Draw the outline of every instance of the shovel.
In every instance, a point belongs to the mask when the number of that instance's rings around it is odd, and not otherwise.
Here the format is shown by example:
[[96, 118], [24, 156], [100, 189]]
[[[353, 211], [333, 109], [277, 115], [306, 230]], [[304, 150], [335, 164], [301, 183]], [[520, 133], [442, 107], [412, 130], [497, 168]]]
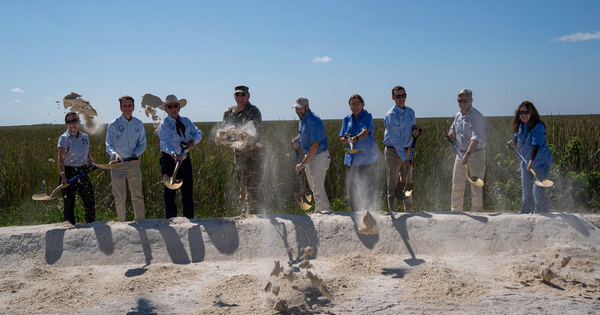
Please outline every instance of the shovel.
[[[97, 167], [101, 169], [105, 169], [108, 170], [113, 169], [117, 167], [119, 162], [118, 160], [112, 160], [114, 161], [110, 161], [109, 164], [93, 164]], [[137, 160], [139, 160], [139, 157], [126, 157], [128, 158], [123, 158], [119, 161], [125, 162]]]
[[408, 174], [412, 165], [413, 157], [417, 139], [421, 134], [422, 130], [421, 128], [415, 128], [412, 134], [413, 140], [409, 157], [410, 166], [405, 177], [404, 187], [401, 185], [396, 184], [395, 194], [396, 198], [400, 201], [404, 200], [411, 196], [413, 191], [412, 186], [409, 190], [408, 185]]
[[[468, 167], [466, 164], [464, 165], [467, 171], [466, 178], [468, 181], [476, 186], [480, 187], [484, 186], [484, 182], [479, 178], [476, 176], [470, 176], [470, 172]], [[448, 135], [446, 135], [446, 139], [452, 144], [461, 160], [463, 159], [463, 156], [460, 151], [456, 144], [452, 141]]]
[[346, 148], [344, 148], [344, 151], [350, 154], [354, 154], [359, 153], [363, 151], [362, 149], [356, 149], [358, 150], [353, 149], [353, 142], [351, 141], [351, 137], [353, 137], [349, 134], [345, 134], [346, 137], [349, 141], [350, 149]]
[[[541, 187], [545, 187], [547, 188], [553, 186], [553, 181], [546, 179], [542, 181], [539, 180], [536, 174], [533, 169], [530, 169], [531, 173], [534, 175], [535, 179], [534, 184]], [[514, 150], [523, 162], [524, 163], [527, 165], [528, 163], [524, 158], [520, 152], [518, 151], [516, 147], [513, 147]]]
[[47, 193], [42, 193], [34, 194], [32, 197], [33, 200], [42, 201], [46, 201], [55, 199], [59, 197], [59, 191], [67, 186], [85, 175], [90, 172], [96, 169], [97, 169], [94, 164], [91, 168], [78, 174], [72, 178], [68, 180], [67, 179], [67, 184], [62, 184], [55, 188], [50, 195], [45, 194]]
[[[298, 178], [300, 189], [298, 193], [294, 193], [294, 198], [302, 210], [306, 211], [310, 209], [312, 206], [313, 197], [312, 192], [308, 191], [304, 192], [304, 184], [301, 177], [302, 171], [298, 172]], [[299, 144], [297, 149], [292, 142], [292, 146], [295, 151], [297, 164], [299, 163]]]
[[168, 175], [164, 174], [163, 177], [163, 181], [166, 187], [172, 190], [176, 190], [180, 188], [183, 183], [183, 180], [177, 180], [176, 177], [179, 168], [182, 162], [185, 158], [187, 158], [186, 150], [182, 150], [181, 154], [178, 156], [182, 159], [177, 161], [173, 174], [169, 177]]

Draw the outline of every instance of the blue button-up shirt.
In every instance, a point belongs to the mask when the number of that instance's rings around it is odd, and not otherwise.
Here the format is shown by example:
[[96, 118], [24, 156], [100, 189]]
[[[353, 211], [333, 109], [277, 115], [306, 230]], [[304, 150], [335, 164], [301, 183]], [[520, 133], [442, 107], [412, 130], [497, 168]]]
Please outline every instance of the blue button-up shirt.
[[319, 153], [328, 150], [327, 139], [325, 129], [322, 120], [309, 109], [306, 114], [304, 118], [299, 121], [299, 138], [300, 144], [304, 152], [308, 152], [311, 144], [315, 142], [319, 142], [319, 147], [316, 153]]
[[113, 159], [115, 153], [122, 157], [129, 157], [133, 155], [140, 156], [144, 151], [146, 147], [146, 135], [142, 120], [133, 117], [129, 121], [122, 115], [113, 121], [108, 125], [105, 143], [106, 147], [106, 151]]
[[467, 150], [472, 140], [478, 141], [477, 149], [482, 149], [486, 147], [487, 141], [487, 132], [488, 124], [484, 117], [478, 110], [471, 106], [471, 108], [464, 116], [459, 110], [456, 115], [450, 130], [456, 132], [456, 144], [460, 150]]
[[[344, 164], [349, 166], [353, 165], [357, 166], [370, 164], [379, 160], [379, 155], [378, 150], [374, 136], [372, 115], [363, 109], [356, 118], [352, 113], [344, 117], [341, 129], [338, 137], [343, 137], [346, 133], [355, 136], [362, 132], [365, 128], [369, 130], [368, 136], [353, 144], [356, 150], [362, 149], [364, 151], [354, 154], [345, 153]], [[349, 143], [346, 148], [350, 148]]]
[[60, 136], [58, 140], [58, 148], [62, 147], [66, 149], [66, 153], [65, 158], [64, 165], [76, 167], [86, 165], [88, 160], [88, 154], [90, 146], [90, 143], [88, 135], [80, 131], [78, 132], [80, 137], [76, 137], [70, 130], [68, 130]]
[[552, 164], [553, 160], [550, 150], [547, 144], [546, 132], [544, 124], [540, 121], [529, 131], [529, 125], [521, 122], [518, 131], [515, 135], [520, 146], [520, 151], [527, 162], [531, 157], [533, 145], [539, 145], [540, 147], [534, 160], [533, 167], [536, 168], [541, 168], [549, 166]]
[[170, 116], [167, 116], [159, 125], [157, 131], [160, 141], [160, 147], [161, 151], [171, 155], [175, 153], [180, 156], [182, 150], [181, 143], [186, 143], [190, 140], [193, 140], [195, 144], [199, 143], [202, 138], [202, 131], [197, 128], [187, 117], [180, 116], [180, 121], [186, 126], [184, 137], [180, 137], [177, 133], [176, 128], [176, 120]]
[[414, 110], [407, 106], [403, 109], [396, 105], [387, 112], [384, 118], [385, 132], [383, 141], [384, 145], [394, 147], [398, 155], [403, 161], [408, 159], [403, 148], [410, 146], [412, 143], [412, 127], [416, 125], [416, 119]]

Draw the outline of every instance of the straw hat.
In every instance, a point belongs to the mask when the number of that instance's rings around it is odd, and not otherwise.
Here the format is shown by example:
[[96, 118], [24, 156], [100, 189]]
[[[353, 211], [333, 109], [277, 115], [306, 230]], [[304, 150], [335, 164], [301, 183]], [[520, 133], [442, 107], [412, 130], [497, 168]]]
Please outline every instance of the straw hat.
[[188, 102], [184, 99], [177, 99], [177, 97], [175, 95], [171, 94], [166, 97], [164, 102], [159, 106], [160, 109], [165, 110], [166, 110], [166, 107], [164, 106], [171, 104], [179, 104], [181, 110], [187, 103]]

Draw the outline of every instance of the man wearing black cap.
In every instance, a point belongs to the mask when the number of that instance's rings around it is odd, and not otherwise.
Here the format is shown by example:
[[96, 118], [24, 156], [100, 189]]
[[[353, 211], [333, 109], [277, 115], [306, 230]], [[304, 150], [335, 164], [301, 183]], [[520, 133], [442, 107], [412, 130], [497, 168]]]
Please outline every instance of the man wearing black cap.
[[225, 112], [223, 116], [223, 126], [227, 127], [232, 125], [256, 138], [256, 143], [251, 146], [247, 146], [242, 149], [234, 148], [235, 159], [234, 172], [240, 186], [240, 193], [239, 197], [245, 214], [252, 213], [259, 213], [259, 208], [262, 189], [264, 150], [259, 134], [261, 129], [262, 117], [260, 110], [249, 102], [250, 94], [247, 86], [241, 85], [235, 87], [234, 94], [236, 105], [229, 107]]

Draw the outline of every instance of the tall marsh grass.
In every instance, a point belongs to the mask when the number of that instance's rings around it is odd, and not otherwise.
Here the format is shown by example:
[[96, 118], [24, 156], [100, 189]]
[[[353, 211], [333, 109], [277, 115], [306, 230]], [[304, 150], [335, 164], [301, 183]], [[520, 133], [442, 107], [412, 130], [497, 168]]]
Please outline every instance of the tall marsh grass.
[[[31, 196], [40, 191], [50, 192], [58, 185], [57, 156], [57, 139], [66, 129], [64, 125], [35, 125], [14, 127], [0, 127], [0, 138], [3, 142], [0, 154], [0, 226], [62, 222], [62, 201], [58, 200], [43, 202], [31, 200]], [[598, 210], [600, 201], [595, 202], [597, 187], [589, 187], [600, 168], [600, 115], [582, 115], [578, 116], [547, 116], [541, 118], [547, 123], [548, 142], [553, 151], [555, 162], [551, 178], [557, 184], [548, 190], [553, 211]], [[451, 180], [454, 150], [444, 138], [453, 118], [420, 118], [416, 121], [424, 130], [417, 142], [414, 159], [415, 191], [413, 197], [414, 208], [419, 211], [446, 211], [450, 209]], [[197, 217], [235, 216], [239, 214], [236, 183], [232, 179], [233, 154], [230, 148], [215, 145], [211, 133], [217, 123], [195, 123], [203, 131], [204, 139], [190, 154], [194, 172], [194, 197]], [[293, 192], [298, 190], [298, 178], [294, 171], [295, 153], [288, 142], [297, 134], [297, 121], [266, 121], [263, 125], [267, 148], [263, 210], [269, 213], [300, 212], [293, 199]], [[487, 162], [484, 191], [484, 209], [491, 211], [515, 211], [519, 209], [521, 196], [518, 157], [506, 148], [506, 142], [513, 136], [510, 127], [511, 117], [488, 117], [489, 128], [488, 133]], [[159, 164], [160, 151], [157, 137], [151, 124], [146, 124], [148, 146], [141, 158], [147, 218], [164, 218], [162, 177]], [[342, 120], [326, 120], [325, 124], [330, 152], [332, 158], [325, 185], [333, 210], [349, 211], [348, 200], [345, 189], [346, 169], [343, 163], [343, 147], [338, 138]], [[110, 173], [104, 170], [98, 170], [90, 174], [95, 189], [97, 220], [117, 220], [110, 185]], [[386, 211], [385, 190], [385, 167], [382, 141], [384, 132], [383, 119], [375, 119], [373, 132], [380, 151], [377, 187], [377, 203]], [[89, 136], [92, 146], [91, 153], [97, 163], [107, 163], [109, 159], [104, 143], [105, 132]], [[77, 197], [76, 219], [83, 222], [83, 206]], [[128, 199], [128, 219], [134, 219]], [[471, 207], [467, 197], [465, 208]]]

